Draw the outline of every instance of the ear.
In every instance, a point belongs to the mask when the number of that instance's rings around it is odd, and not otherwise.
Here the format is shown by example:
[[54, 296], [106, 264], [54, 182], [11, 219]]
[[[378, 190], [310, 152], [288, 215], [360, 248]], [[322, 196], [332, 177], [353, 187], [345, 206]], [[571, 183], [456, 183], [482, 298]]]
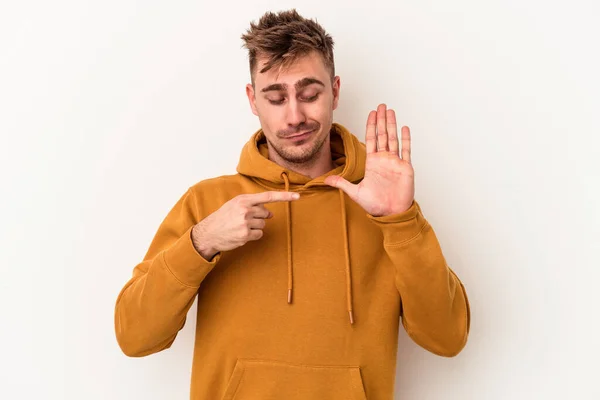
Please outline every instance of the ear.
[[335, 75], [332, 86], [334, 99], [333, 97], [333, 110], [335, 110], [338, 106], [339, 97], [340, 91], [340, 84], [341, 84], [339, 76], [336, 76]]
[[256, 99], [254, 91], [252, 84], [247, 84], [246, 87], [246, 92], [250, 105], [252, 111], [254, 115], [258, 116], [258, 113], [256, 107]]

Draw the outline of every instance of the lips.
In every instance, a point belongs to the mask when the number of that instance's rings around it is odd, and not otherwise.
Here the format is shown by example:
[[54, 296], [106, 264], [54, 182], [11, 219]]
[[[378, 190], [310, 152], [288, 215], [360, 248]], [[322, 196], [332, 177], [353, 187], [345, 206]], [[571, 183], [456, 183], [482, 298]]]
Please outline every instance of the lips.
[[287, 137], [287, 139], [293, 139], [301, 137], [306, 136], [312, 133], [314, 130], [313, 131], [309, 131], [299, 134], [298, 134], [291, 136]]

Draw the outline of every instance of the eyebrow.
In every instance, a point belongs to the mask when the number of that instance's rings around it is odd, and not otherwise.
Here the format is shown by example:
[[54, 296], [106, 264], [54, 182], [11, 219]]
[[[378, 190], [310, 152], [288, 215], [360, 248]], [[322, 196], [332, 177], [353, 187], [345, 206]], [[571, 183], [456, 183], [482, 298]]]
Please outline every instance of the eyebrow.
[[[318, 79], [311, 77], [307, 77], [302, 79], [295, 83], [295, 87], [297, 91], [303, 88], [312, 84], [318, 84], [325, 87], [324, 83]], [[262, 89], [261, 92], [276, 91], [287, 91], [287, 84], [283, 84], [275, 83], [277, 84], [272, 84]]]

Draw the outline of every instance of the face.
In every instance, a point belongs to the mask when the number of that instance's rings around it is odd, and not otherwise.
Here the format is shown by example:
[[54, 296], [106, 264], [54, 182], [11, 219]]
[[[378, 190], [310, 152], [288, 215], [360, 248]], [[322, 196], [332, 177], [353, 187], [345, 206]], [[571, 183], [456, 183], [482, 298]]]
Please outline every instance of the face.
[[258, 116], [263, 130], [271, 150], [288, 163], [303, 164], [315, 159], [329, 141], [329, 134], [333, 119], [333, 111], [337, 108], [339, 95], [340, 80], [337, 75], [332, 82], [330, 72], [326, 69], [321, 54], [313, 52], [295, 61], [292, 66], [284, 70], [273, 68], [263, 74], [258, 72], [269, 61], [265, 58], [258, 58], [254, 88], [250, 83], [245, 87], [253, 113]]

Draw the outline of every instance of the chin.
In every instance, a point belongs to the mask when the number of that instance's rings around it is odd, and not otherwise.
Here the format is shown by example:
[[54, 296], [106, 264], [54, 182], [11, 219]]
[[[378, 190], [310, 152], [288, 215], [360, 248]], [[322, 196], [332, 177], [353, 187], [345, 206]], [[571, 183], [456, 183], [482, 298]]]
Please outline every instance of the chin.
[[[307, 140], [300, 144], [290, 144], [285, 146], [287, 159], [296, 163], [303, 163], [307, 162], [316, 157], [324, 142], [324, 140], [320, 142], [318, 137], [314, 132]], [[317, 145], [318, 142], [321, 145]]]

